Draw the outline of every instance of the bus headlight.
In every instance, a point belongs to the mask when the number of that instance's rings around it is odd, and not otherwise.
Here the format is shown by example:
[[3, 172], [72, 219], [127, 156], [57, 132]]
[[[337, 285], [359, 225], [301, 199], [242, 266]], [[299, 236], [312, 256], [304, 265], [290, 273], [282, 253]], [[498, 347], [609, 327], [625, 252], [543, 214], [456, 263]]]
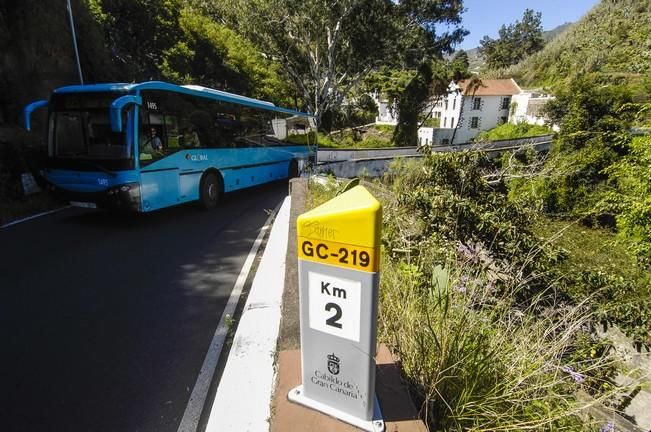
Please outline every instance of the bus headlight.
[[121, 208], [126, 208], [138, 211], [140, 208], [140, 187], [138, 183], [129, 183], [113, 187], [107, 190], [106, 193], [109, 198], [109, 206]]

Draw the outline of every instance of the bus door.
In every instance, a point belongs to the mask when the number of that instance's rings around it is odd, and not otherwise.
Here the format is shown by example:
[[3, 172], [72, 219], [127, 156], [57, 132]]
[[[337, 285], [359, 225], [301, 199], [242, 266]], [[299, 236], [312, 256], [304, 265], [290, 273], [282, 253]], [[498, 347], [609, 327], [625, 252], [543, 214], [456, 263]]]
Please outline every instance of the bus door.
[[141, 118], [141, 123], [139, 143], [139, 159], [141, 170], [141, 187], [142, 207], [145, 212], [180, 203], [179, 192], [179, 162], [175, 156], [177, 144], [170, 137], [174, 134], [173, 125], [166, 125], [167, 116], [149, 111], [144, 111]]

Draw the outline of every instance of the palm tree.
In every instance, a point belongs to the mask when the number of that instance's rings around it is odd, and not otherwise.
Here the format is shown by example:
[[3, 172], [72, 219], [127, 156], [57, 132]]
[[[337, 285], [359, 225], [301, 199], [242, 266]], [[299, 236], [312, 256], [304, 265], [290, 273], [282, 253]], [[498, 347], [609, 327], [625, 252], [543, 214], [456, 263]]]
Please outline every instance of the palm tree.
[[[484, 86], [482, 81], [478, 75], [472, 75], [469, 79], [468, 85], [466, 87], [464, 93], [464, 97], [469, 95], [473, 97], [478, 89]], [[462, 124], [463, 118], [464, 101], [462, 97], [460, 108], [459, 118], [455, 127], [453, 133], [451, 140], [450, 145], [453, 145], [457, 130], [460, 126]]]

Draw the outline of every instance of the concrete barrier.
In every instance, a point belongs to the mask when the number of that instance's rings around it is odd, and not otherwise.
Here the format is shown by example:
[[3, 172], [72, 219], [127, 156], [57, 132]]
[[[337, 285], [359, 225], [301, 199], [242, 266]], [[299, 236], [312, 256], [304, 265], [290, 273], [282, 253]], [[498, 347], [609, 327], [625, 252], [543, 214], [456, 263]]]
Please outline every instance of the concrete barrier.
[[329, 162], [344, 161], [358, 159], [391, 158], [399, 156], [413, 156], [418, 155], [417, 147], [400, 147], [396, 148], [364, 149], [319, 149], [317, 159], [319, 163], [324, 162]]
[[[373, 177], [380, 177], [386, 172], [390, 163], [396, 158], [418, 158], [422, 156], [415, 147], [403, 147], [401, 148], [371, 149], [329, 149], [319, 150], [317, 158], [317, 171], [323, 173], [331, 173], [337, 177], [350, 178], [362, 176]], [[551, 145], [553, 134], [514, 140], [504, 140], [485, 143], [469, 143], [447, 146], [431, 146], [432, 152], [444, 152], [477, 151], [486, 152], [490, 158], [496, 156], [504, 151], [513, 150], [529, 145], [533, 146], [538, 151], [548, 151]]]

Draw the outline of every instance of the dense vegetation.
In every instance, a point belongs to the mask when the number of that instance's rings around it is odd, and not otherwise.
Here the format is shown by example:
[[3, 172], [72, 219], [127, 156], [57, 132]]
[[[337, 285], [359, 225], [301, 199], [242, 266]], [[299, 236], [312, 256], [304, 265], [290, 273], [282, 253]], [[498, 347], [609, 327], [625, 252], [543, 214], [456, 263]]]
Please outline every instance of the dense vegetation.
[[[536, 211], [511, 200], [497, 187], [490, 186], [483, 177], [494, 168], [490, 161], [477, 154], [428, 154], [422, 162], [407, 164], [397, 163], [383, 182], [365, 184], [383, 204], [383, 237], [380, 312], [380, 337], [396, 353], [431, 430], [590, 430], [591, 423], [575, 395], [580, 388], [600, 399], [609, 397], [609, 379], [614, 369], [605, 356], [608, 346], [592, 337], [588, 329], [598, 321], [599, 301], [573, 300], [559, 281], [568, 264], [561, 249], [542, 238], [531, 222], [537, 219]], [[323, 194], [322, 186], [313, 184], [313, 194]]]
[[581, 19], [558, 37], [548, 43], [543, 50], [529, 57], [516, 66], [491, 73], [495, 76], [512, 77], [525, 86], [550, 86], [565, 82], [569, 82], [580, 76], [591, 73], [599, 74], [611, 83], [626, 81], [634, 85], [641, 85], [644, 81], [648, 82], [651, 69], [651, 39], [648, 35], [651, 30], [651, 3], [645, 0], [603, 0]]

